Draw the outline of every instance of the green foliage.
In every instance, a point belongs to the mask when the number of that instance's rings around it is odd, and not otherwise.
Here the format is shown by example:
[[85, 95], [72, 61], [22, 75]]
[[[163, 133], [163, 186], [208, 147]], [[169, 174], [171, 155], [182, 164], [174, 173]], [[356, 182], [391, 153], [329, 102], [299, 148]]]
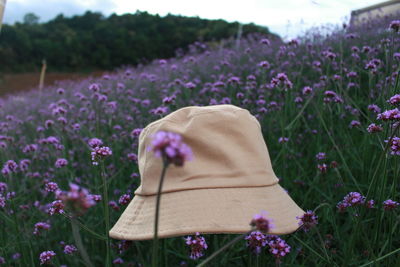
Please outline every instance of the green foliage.
[[[158, 58], [172, 58], [178, 48], [185, 48], [196, 41], [209, 42], [236, 36], [240, 23], [229, 23], [223, 20], [207, 20], [196, 17], [189, 17], [177, 16], [169, 14], [164, 17], [139, 11], [133, 14], [117, 15], [113, 14], [106, 18], [101, 13], [87, 11], [85, 14], [68, 18], [61, 14], [46, 23], [38, 23], [39, 17], [32, 13], [25, 14], [24, 23], [17, 23], [13, 25], [5, 25], [1, 35], [0, 50], [0, 57], [4, 61], [0, 66], [0, 71], [11, 72], [30, 71], [39, 70], [42, 59], [46, 58], [51, 71], [63, 71], [103, 69], [110, 70], [122, 65], [143, 63]], [[267, 28], [246, 23], [243, 27], [243, 36], [255, 32], [270, 34], [272, 38], [280, 38], [271, 34]]]

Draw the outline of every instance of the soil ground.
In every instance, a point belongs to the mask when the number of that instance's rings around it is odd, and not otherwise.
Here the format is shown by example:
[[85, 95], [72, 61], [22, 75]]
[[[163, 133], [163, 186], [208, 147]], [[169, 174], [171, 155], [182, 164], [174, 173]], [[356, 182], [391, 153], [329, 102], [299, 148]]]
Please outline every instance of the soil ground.
[[[0, 76], [0, 97], [17, 92], [28, 90], [39, 87], [40, 72], [33, 72], [31, 73], [22, 73], [12, 74], [14, 73], [2, 74]], [[49, 86], [54, 84], [58, 81], [65, 80], [78, 80], [83, 79], [89, 76], [97, 77], [101, 76], [107, 72], [103, 71], [96, 71], [89, 73], [74, 73], [60, 72], [46, 73], [44, 81], [44, 86]]]

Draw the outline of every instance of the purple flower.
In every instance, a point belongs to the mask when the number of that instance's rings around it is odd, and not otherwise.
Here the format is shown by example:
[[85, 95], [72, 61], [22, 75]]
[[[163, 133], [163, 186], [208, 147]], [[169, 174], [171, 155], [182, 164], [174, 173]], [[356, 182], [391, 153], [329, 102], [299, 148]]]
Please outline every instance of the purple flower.
[[126, 194], [122, 195], [119, 199], [119, 201], [118, 201], [120, 205], [125, 205], [129, 204], [129, 203], [131, 200], [131, 198], [129, 194]]
[[268, 46], [270, 45], [270, 40], [265, 38], [264, 38], [260, 40], [260, 43]]
[[40, 259], [40, 265], [46, 264], [50, 264], [52, 259], [52, 258], [56, 256], [56, 253], [53, 251], [45, 251], [41, 253], [39, 257]]
[[327, 164], [323, 163], [324, 164], [318, 164], [317, 167], [321, 173], [326, 173], [328, 169], [328, 168]]
[[386, 121], [391, 120], [400, 120], [400, 110], [396, 108], [395, 109], [389, 110], [387, 110], [382, 113], [378, 114], [377, 119], [380, 120]]
[[316, 154], [316, 159], [318, 160], [322, 160], [326, 159], [326, 153], [322, 152], [318, 152], [320, 153]]
[[72, 254], [77, 251], [77, 248], [73, 245], [65, 245], [64, 248], [64, 253], [68, 255]]
[[397, 94], [393, 96], [388, 100], [388, 104], [389, 103], [393, 105], [396, 106], [400, 105], [400, 94]]
[[117, 264], [123, 264], [124, 262], [122, 258], [117, 258], [113, 260], [113, 264], [119, 265]]
[[383, 128], [379, 125], [375, 125], [377, 124], [373, 123], [371, 124], [367, 127], [367, 131], [370, 133], [375, 133], [383, 131]]
[[75, 215], [80, 216], [84, 214], [88, 209], [96, 204], [96, 203], [93, 199], [89, 193], [87, 189], [79, 187], [78, 185], [71, 183], [69, 183], [70, 189], [68, 192], [62, 191], [60, 190], [56, 191], [56, 198], [62, 201], [65, 205], [65, 206], [70, 208], [71, 210]]
[[306, 232], [310, 230], [312, 228], [317, 224], [318, 224], [318, 217], [313, 211], [309, 210], [306, 212], [301, 216], [298, 216], [295, 218], [299, 220], [299, 226]]
[[156, 157], [162, 157], [166, 159], [168, 163], [172, 163], [178, 166], [182, 166], [186, 160], [192, 160], [193, 156], [191, 149], [189, 146], [182, 142], [182, 136], [176, 133], [163, 131], [159, 131], [153, 135], [152, 145], [148, 149], [148, 151], [152, 150], [155, 153]]
[[278, 140], [278, 142], [282, 144], [283, 143], [287, 143], [289, 140], [289, 138], [285, 137], [280, 137]]
[[96, 138], [91, 138], [88, 142], [89, 146], [92, 148], [94, 148], [102, 145], [103, 143], [104, 142], [100, 139]]
[[279, 85], [282, 85], [285, 91], [288, 89], [291, 89], [293, 86], [292, 82], [290, 81], [285, 73], [279, 73], [273, 78], [272, 79], [270, 83], [271, 88], [274, 88]]
[[204, 254], [204, 249], [205, 251], [208, 247], [204, 237], [200, 236], [201, 235], [197, 232], [196, 231], [196, 236], [193, 237], [189, 236], [185, 238], [184, 238], [186, 245], [188, 245], [190, 248], [190, 258], [193, 259], [197, 259], [203, 256]]
[[390, 199], [383, 201], [383, 206], [384, 210], [388, 211], [393, 210], [399, 206], [400, 204], [399, 202], [394, 201]]
[[361, 125], [361, 123], [360, 122], [356, 120], [352, 120], [349, 126], [351, 128], [357, 127]]
[[53, 182], [49, 182], [45, 184], [45, 191], [50, 192], [54, 192], [58, 190], [59, 189], [57, 183]]
[[253, 253], [258, 254], [260, 253], [262, 248], [266, 246], [268, 244], [266, 235], [259, 231], [252, 231], [250, 234], [245, 237], [246, 242], [246, 246], [250, 248], [250, 249]]
[[339, 212], [344, 212], [347, 208], [352, 206], [363, 205], [365, 202], [365, 197], [358, 192], [351, 192], [345, 196], [344, 199], [337, 204], [337, 209], [338, 207]]
[[0, 194], [0, 207], [3, 208], [5, 207], [6, 203], [6, 198], [1, 195], [3, 194]]
[[94, 195], [93, 194], [89, 195], [90, 198], [96, 202], [100, 202], [102, 198], [101, 195]]
[[394, 20], [390, 23], [389, 28], [395, 31], [396, 32], [398, 32], [400, 28], [400, 20]]
[[312, 93], [313, 91], [313, 89], [311, 87], [307, 86], [305, 87], [304, 87], [302, 91], [303, 95], [307, 95]]
[[272, 240], [268, 242], [268, 244], [270, 248], [269, 250], [272, 255], [278, 260], [283, 257], [290, 252], [291, 248], [286, 242], [286, 241], [278, 237], [277, 237]]
[[268, 61], [260, 61], [262, 62], [258, 63], [258, 66], [266, 69], [269, 69], [271, 65], [270, 64]]
[[375, 202], [375, 201], [371, 199], [372, 200], [368, 200], [366, 203], [366, 207], [370, 209], [374, 208]]
[[120, 209], [120, 208], [116, 202], [114, 201], [109, 201], [108, 205], [114, 210], [117, 211], [121, 210]]
[[400, 155], [400, 137], [395, 136], [391, 139], [383, 141], [389, 144], [391, 150], [391, 154], [394, 155]]
[[18, 170], [18, 164], [13, 160], [9, 160], [4, 164], [3, 168], [4, 172], [2, 170], [3, 174], [16, 173]]
[[41, 229], [45, 230], [49, 230], [51, 226], [51, 225], [45, 222], [39, 222], [35, 224], [33, 233], [34, 235], [38, 235], [41, 233], [39, 232]]
[[252, 219], [250, 223], [251, 226], [256, 228], [255, 229], [264, 233], [268, 233], [271, 229], [275, 227], [271, 219], [266, 218], [267, 212], [263, 211], [259, 214], [255, 214]]
[[94, 148], [91, 153], [92, 163], [94, 165], [98, 165], [98, 162], [102, 160], [111, 155], [112, 155], [112, 152], [110, 148], [108, 147], [103, 146], [99, 147], [98, 146]]
[[64, 210], [65, 205], [64, 204], [61, 200], [54, 200], [50, 205], [48, 212], [51, 216], [55, 214], [60, 214], [65, 213]]
[[2, 193], [6, 191], [7, 191], [8, 187], [6, 183], [2, 182], [0, 182], [0, 193]]
[[56, 168], [61, 168], [67, 165], [68, 163], [68, 161], [67, 160], [63, 158], [60, 158], [56, 160], [55, 165]]

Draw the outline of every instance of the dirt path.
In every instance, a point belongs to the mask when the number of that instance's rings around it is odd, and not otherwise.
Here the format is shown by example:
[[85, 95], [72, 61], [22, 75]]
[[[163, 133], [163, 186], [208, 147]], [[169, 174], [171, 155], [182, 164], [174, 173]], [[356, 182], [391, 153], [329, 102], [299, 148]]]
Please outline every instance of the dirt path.
[[[39, 72], [35, 73], [29, 73], [7, 74], [2, 74], [0, 77], [0, 97], [17, 92], [28, 90], [34, 88], [38, 88], [39, 84], [40, 73]], [[44, 86], [53, 85], [56, 81], [67, 80], [79, 80], [85, 78], [89, 76], [99, 77], [106, 73], [105, 71], [95, 71], [97, 72], [85, 73], [65, 73], [61, 72], [47, 73], [46, 74], [44, 82]]]

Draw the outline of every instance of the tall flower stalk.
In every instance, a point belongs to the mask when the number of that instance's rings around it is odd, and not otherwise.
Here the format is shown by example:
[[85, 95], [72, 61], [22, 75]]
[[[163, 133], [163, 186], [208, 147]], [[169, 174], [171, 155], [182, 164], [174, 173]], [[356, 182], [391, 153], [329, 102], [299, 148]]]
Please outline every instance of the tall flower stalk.
[[162, 188], [167, 168], [171, 163], [179, 167], [183, 167], [185, 160], [191, 160], [193, 156], [192, 152], [189, 146], [182, 142], [182, 136], [176, 133], [171, 132], [159, 131], [153, 135], [152, 145], [148, 149], [148, 151], [152, 150], [156, 157], [161, 157], [163, 162], [163, 167], [160, 179], [157, 193], [154, 229], [153, 251], [152, 256], [152, 266], [154, 267], [158, 266], [158, 249], [159, 243], [158, 236], [158, 232], [159, 212]]

